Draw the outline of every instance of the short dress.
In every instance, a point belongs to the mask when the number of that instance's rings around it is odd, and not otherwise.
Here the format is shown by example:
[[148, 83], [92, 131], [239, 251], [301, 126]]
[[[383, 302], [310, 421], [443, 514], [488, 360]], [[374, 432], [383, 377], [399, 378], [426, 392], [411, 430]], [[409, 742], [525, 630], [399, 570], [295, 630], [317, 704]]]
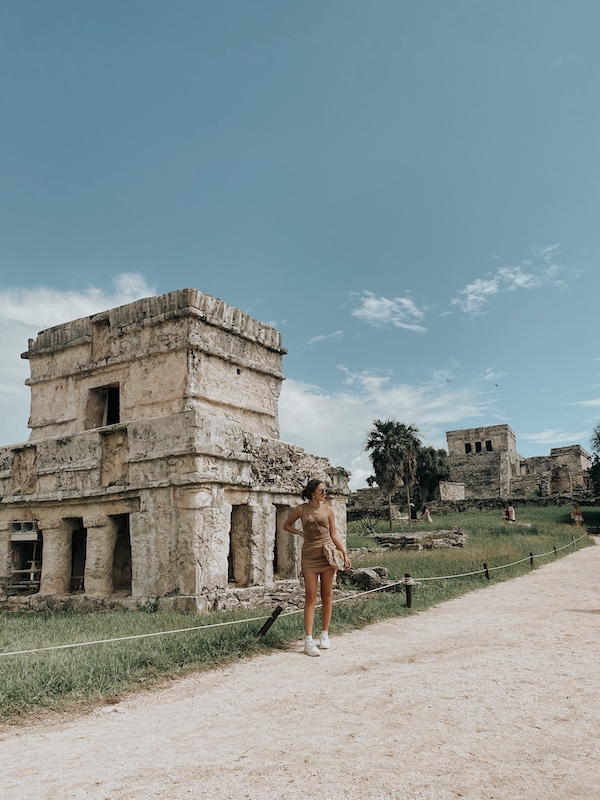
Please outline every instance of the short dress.
[[307, 502], [302, 507], [301, 519], [304, 536], [304, 542], [302, 547], [301, 568], [302, 574], [320, 573], [332, 568], [327, 561], [323, 549], [323, 544], [332, 542], [330, 534], [328, 512], [320, 508], [316, 509], [311, 508]]

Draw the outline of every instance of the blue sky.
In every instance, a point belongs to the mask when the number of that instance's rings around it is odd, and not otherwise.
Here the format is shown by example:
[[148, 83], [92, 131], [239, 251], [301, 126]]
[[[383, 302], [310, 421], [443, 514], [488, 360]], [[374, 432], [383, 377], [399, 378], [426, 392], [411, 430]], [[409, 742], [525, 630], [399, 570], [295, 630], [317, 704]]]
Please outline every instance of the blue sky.
[[599, 291], [600, 125], [600, 4], [588, 0], [429, 0], [419, 3], [400, 0], [276, 2], [272, 0], [105, 0], [101, 3], [55, 0], [4, 0], [1, 6], [0, 231], [0, 444], [27, 439], [27, 363], [17, 356], [41, 328], [140, 297], [191, 285], [280, 328], [288, 351], [280, 410], [282, 436], [353, 470], [357, 487], [369, 469], [361, 448], [372, 419], [392, 417], [420, 427], [425, 443], [443, 447], [446, 430], [507, 422], [515, 430], [521, 455], [543, 455], [552, 447], [587, 442], [600, 417], [600, 348], [594, 322]]

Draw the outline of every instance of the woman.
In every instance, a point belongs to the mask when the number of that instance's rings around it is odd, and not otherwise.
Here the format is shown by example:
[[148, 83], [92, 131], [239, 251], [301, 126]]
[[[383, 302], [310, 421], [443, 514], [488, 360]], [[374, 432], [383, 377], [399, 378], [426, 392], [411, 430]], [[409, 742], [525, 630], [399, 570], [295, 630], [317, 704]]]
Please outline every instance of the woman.
[[431, 514], [428, 507], [426, 506], [425, 505], [421, 514], [421, 520], [425, 520], [428, 523], [432, 523], [432, 519]]
[[[324, 503], [326, 492], [324, 484], [316, 479], [311, 479], [301, 494], [306, 502], [296, 507], [284, 524], [284, 530], [303, 537], [302, 556], [302, 573], [305, 584], [305, 605], [304, 609], [305, 637], [304, 652], [310, 656], [320, 656], [319, 648], [327, 650], [330, 646], [328, 630], [332, 612], [332, 591], [334, 570], [327, 561], [323, 549], [323, 544], [332, 542], [343, 553], [345, 569], [349, 569], [351, 564], [343, 544], [337, 535], [332, 507]], [[318, 590], [319, 578], [322, 608], [322, 628], [318, 648], [313, 639], [312, 632]], [[302, 524], [302, 532], [293, 525], [299, 518]]]
[[572, 513], [571, 516], [574, 522], [575, 526], [580, 527], [584, 519], [582, 513], [580, 509], [579, 504], [576, 504]]

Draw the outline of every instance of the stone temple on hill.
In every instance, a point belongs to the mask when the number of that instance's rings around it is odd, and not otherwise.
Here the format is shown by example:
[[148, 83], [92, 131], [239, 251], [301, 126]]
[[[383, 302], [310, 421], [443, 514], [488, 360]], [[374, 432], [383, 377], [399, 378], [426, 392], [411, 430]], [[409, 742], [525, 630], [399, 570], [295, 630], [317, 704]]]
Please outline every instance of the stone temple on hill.
[[245, 587], [273, 587], [277, 580], [298, 578], [300, 538], [288, 534], [281, 527], [291, 508], [300, 502], [300, 490], [309, 478], [318, 477], [327, 484], [339, 531], [345, 537], [348, 472], [279, 439], [278, 402], [283, 375], [281, 333], [217, 299], [191, 288], [129, 304], [42, 331], [23, 354], [30, 364], [31, 409], [29, 442], [0, 448], [0, 596], [14, 596], [35, 608], [71, 603], [79, 594], [79, 607], [94, 607], [117, 601], [133, 607], [158, 597], [164, 605], [202, 610], [226, 607], [233, 593]]
[[464, 498], [512, 498], [536, 495], [543, 497], [560, 494], [572, 495], [585, 489], [585, 474], [591, 465], [590, 455], [579, 445], [557, 448], [553, 448], [548, 456], [524, 458], [517, 453], [515, 434], [507, 424], [451, 431], [446, 433], [451, 471], [451, 480], [464, 487]]

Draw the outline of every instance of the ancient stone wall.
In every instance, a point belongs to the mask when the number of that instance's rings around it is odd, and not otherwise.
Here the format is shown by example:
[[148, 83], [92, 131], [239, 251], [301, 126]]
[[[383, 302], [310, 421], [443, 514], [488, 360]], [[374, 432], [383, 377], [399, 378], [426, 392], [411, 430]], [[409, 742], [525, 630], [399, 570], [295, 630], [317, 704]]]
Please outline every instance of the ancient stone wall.
[[[159, 596], [162, 602], [205, 609], [220, 608], [233, 587], [269, 586], [277, 579], [298, 578], [301, 539], [283, 531], [283, 524], [309, 478], [317, 477], [327, 484], [339, 534], [345, 539], [348, 472], [278, 439], [277, 406], [282, 350], [278, 332], [195, 290], [186, 290], [152, 298], [42, 332], [27, 350], [32, 372], [32, 435], [28, 444], [0, 448], [0, 577], [7, 588], [24, 579], [23, 562], [33, 565], [28, 587], [36, 608], [44, 597], [68, 597], [79, 591], [90, 600], [121, 597], [137, 604]], [[31, 521], [35, 528], [28, 541], [20, 541], [14, 528], [17, 520]]]

